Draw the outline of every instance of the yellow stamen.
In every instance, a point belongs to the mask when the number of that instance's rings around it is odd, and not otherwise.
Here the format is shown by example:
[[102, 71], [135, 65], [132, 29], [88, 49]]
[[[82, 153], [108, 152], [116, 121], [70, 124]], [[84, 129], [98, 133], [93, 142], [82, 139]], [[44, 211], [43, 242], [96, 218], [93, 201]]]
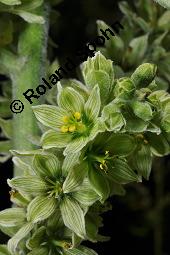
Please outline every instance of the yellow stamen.
[[143, 143], [148, 144], [148, 141], [146, 140], [143, 141], [145, 142]]
[[69, 125], [69, 130], [70, 132], [74, 132], [76, 130], [76, 126], [75, 125], [71, 125], [70, 127]]
[[64, 116], [62, 119], [64, 123], [68, 123], [69, 119], [69, 117], [68, 116]]
[[100, 164], [100, 169], [102, 169], [103, 171], [104, 167], [103, 169], [103, 164]]
[[105, 151], [105, 155], [108, 155], [109, 153], [109, 151]]
[[76, 112], [75, 111], [74, 116], [77, 120], [80, 120], [81, 118], [81, 113], [80, 112]]
[[69, 130], [67, 126], [62, 126], [61, 128], [61, 132], [65, 133], [69, 131], [67, 130]]

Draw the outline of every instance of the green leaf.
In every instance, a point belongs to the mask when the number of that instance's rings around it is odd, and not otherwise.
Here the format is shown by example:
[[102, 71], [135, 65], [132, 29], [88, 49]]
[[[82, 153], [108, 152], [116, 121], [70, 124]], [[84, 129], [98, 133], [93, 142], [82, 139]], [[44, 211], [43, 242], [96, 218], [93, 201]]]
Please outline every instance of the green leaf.
[[110, 192], [109, 185], [107, 180], [103, 175], [100, 169], [92, 168], [93, 167], [89, 168], [88, 177], [89, 180], [91, 185], [95, 192], [99, 195], [100, 199], [102, 202], [106, 200], [108, 197]]
[[57, 205], [57, 201], [56, 199], [52, 197], [52, 198], [41, 196], [36, 196], [38, 197], [34, 198], [28, 206], [27, 211], [27, 217], [28, 221], [30, 221], [34, 223], [36, 223], [40, 221], [44, 220], [48, 218], [55, 212]]
[[84, 205], [86, 206], [90, 206], [94, 203], [99, 199], [99, 197], [90, 184], [88, 179], [85, 179], [80, 187], [80, 189], [75, 192], [72, 193], [72, 197], [76, 199], [79, 203]]
[[46, 132], [45, 132], [42, 137], [41, 140], [42, 147], [45, 149], [55, 148], [55, 147], [59, 148], [63, 148], [66, 147], [71, 140], [71, 138], [70, 134], [66, 133], [59, 132], [59, 131], [50, 130]]
[[11, 209], [6, 209], [0, 212], [0, 226], [8, 227], [12, 227], [18, 225], [22, 225], [24, 222], [26, 217], [25, 214], [25, 210], [22, 208], [9, 208]]
[[34, 23], [43, 24], [45, 23], [45, 21], [43, 17], [29, 12], [19, 9], [14, 9], [16, 10], [11, 10], [11, 13], [18, 15], [23, 18], [26, 22], [30, 23]]
[[84, 110], [87, 117], [92, 120], [98, 117], [100, 110], [101, 103], [100, 98], [100, 91], [98, 85], [96, 85], [92, 90], [88, 99], [84, 107]]
[[34, 10], [43, 4], [43, 0], [33, 0], [29, 1], [27, 4], [27, 2], [22, 4], [22, 9], [26, 11]]
[[62, 201], [60, 205], [60, 208], [63, 220], [65, 225], [70, 229], [76, 233], [76, 234], [84, 239], [86, 235], [85, 224], [84, 214], [83, 211], [76, 200], [70, 197], [66, 196], [65, 196]]
[[60, 163], [58, 159], [55, 155], [51, 154], [46, 154], [48, 155], [35, 155], [34, 159], [33, 160], [33, 167], [36, 174], [43, 177], [48, 176], [55, 178], [61, 174], [61, 168]]
[[134, 151], [134, 150], [136, 146], [135, 140], [133, 136], [126, 134], [112, 134], [109, 138], [104, 146], [104, 150], [107, 151], [111, 152], [114, 155], [122, 155], [126, 156]]
[[45, 126], [55, 129], [56, 129], [60, 128], [63, 124], [63, 122], [62, 118], [67, 115], [67, 111], [56, 106], [50, 105], [39, 105], [37, 106], [33, 106], [32, 108], [35, 115], [38, 120], [39, 121]]
[[107, 176], [116, 183], [120, 184], [124, 184], [132, 182], [137, 181], [139, 182], [140, 180], [139, 176], [134, 172], [124, 160], [118, 159], [114, 159], [112, 163], [111, 161], [109, 165], [108, 163], [108, 172]]
[[19, 0], [0, 0], [1, 3], [8, 5], [20, 5], [21, 3], [21, 1]]
[[69, 172], [63, 184], [63, 192], [65, 193], [69, 193], [75, 191], [75, 189], [79, 187], [82, 183], [86, 175], [88, 170], [88, 166], [87, 162], [82, 162], [81, 164], [77, 165], [70, 171]]
[[147, 49], [148, 45], [148, 35], [143, 35], [133, 39], [132, 40], [129, 45], [130, 50], [126, 52], [125, 58], [127, 59], [125, 61], [131, 66], [135, 65], [140, 63], [140, 62], [143, 58]]
[[152, 118], [152, 110], [150, 105], [148, 104], [150, 103], [145, 102], [133, 101], [131, 104], [131, 106], [135, 115], [145, 121], [151, 120]]
[[83, 96], [82, 96], [74, 89], [70, 87], [66, 87], [66, 88], [61, 89], [61, 91], [59, 91], [57, 99], [58, 103], [59, 106], [64, 109], [69, 113], [71, 111], [72, 113], [79, 112], [81, 113], [83, 109], [84, 103], [85, 103], [84, 100]]
[[36, 176], [24, 176], [20, 177], [16, 177], [12, 179], [7, 181], [9, 186], [16, 189], [21, 192], [25, 192], [29, 194], [41, 194], [43, 192], [47, 191], [47, 187], [45, 182], [38, 177]]
[[33, 224], [29, 222], [30, 223], [27, 223], [24, 225], [23, 226], [8, 242], [8, 250], [13, 254], [15, 254], [17, 246], [18, 246], [19, 242], [27, 236], [33, 228], [34, 226], [34, 224]]
[[10, 255], [9, 251], [8, 250], [6, 245], [0, 245], [0, 255]]
[[165, 8], [170, 9], [170, 4], [169, 0], [153, 0], [155, 1], [161, 5]]
[[135, 152], [132, 159], [134, 167], [138, 172], [141, 175], [147, 180], [148, 180], [150, 175], [152, 164], [152, 156], [151, 152], [150, 147], [149, 145], [142, 145], [140, 149], [136, 151]]

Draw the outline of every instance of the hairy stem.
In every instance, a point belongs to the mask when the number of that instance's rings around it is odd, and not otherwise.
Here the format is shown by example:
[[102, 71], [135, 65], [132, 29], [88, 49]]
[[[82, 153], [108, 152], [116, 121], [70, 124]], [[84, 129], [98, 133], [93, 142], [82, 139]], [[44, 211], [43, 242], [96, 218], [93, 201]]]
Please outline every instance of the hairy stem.
[[[46, 21], [44, 25], [38, 24], [26, 24], [26, 26], [20, 37], [18, 47], [18, 56], [24, 63], [19, 71], [12, 75], [13, 95], [13, 100], [18, 99], [22, 101], [24, 105], [24, 109], [22, 113], [14, 114], [13, 129], [13, 149], [22, 150], [30, 150], [36, 147], [29, 141], [29, 137], [37, 136], [38, 132], [38, 127], [34, 116], [31, 107], [32, 105], [27, 101], [23, 95], [23, 93], [29, 89], [36, 91], [36, 87], [41, 84], [40, 83], [41, 78], [44, 74], [45, 70], [45, 65], [47, 42], [47, 32], [48, 28], [47, 15], [47, 11], [43, 9], [44, 5], [40, 10], [40, 14], [44, 17]], [[23, 174], [17, 167], [14, 171], [14, 176], [18, 175]], [[34, 103], [32, 104], [38, 104], [38, 99], [33, 99]]]

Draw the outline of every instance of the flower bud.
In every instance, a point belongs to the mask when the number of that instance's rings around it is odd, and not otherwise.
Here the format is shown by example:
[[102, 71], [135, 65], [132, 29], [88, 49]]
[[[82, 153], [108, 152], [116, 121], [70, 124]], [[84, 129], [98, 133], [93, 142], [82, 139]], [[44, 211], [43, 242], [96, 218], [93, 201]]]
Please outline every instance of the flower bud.
[[137, 88], [140, 88], [148, 86], [153, 80], [155, 77], [157, 69], [156, 65], [148, 63], [143, 63], [145, 64], [140, 65], [135, 71], [132, 75], [131, 77]]
[[135, 90], [135, 86], [131, 79], [129, 78], [122, 78], [118, 80], [114, 89], [114, 93], [115, 97], [116, 97], [127, 100], [131, 98], [133, 95]]

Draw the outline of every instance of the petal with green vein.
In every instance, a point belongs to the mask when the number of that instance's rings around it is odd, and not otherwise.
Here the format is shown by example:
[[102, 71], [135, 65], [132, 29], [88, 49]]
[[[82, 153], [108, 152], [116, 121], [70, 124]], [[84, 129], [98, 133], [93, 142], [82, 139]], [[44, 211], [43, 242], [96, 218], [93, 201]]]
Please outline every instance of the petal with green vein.
[[7, 245], [2, 245], [1, 243], [0, 248], [0, 255], [10, 255], [10, 254], [7, 248]]
[[48, 155], [35, 155], [34, 159], [33, 160], [33, 167], [36, 174], [42, 176], [42, 177], [47, 176], [55, 177], [56, 178], [61, 172], [60, 167], [60, 163], [58, 159], [55, 155], [51, 154], [46, 154]]
[[63, 116], [67, 115], [67, 111], [64, 110], [59, 107], [51, 105], [40, 105], [36, 106], [33, 106], [32, 108], [35, 115], [38, 121], [39, 121], [45, 126], [55, 129], [60, 128], [63, 124], [63, 119], [62, 121]]
[[65, 196], [60, 205], [60, 208], [62, 216], [64, 223], [67, 227], [73, 231], [79, 236], [83, 238], [84, 238], [86, 234], [85, 227], [85, 222], [84, 215], [83, 211], [77, 201], [71, 197]]
[[29, 222], [30, 223], [27, 223], [24, 225], [23, 226], [8, 242], [8, 249], [12, 254], [16, 254], [15, 252], [18, 245], [20, 241], [28, 235], [33, 228], [34, 226], [34, 224]]
[[100, 92], [99, 87], [100, 86], [96, 85], [91, 92], [89, 97], [86, 103], [84, 108], [85, 112], [85, 113], [87, 116], [88, 117], [93, 120], [93, 119], [98, 117], [100, 110], [101, 103], [100, 96]]
[[0, 226], [11, 227], [16, 226], [16, 225], [24, 223], [26, 217], [25, 212], [23, 208], [8, 208], [10, 209], [6, 209], [0, 212]]
[[38, 197], [34, 198], [28, 206], [27, 211], [27, 217], [28, 221], [32, 221], [30, 222], [36, 223], [40, 221], [44, 220], [48, 218], [53, 214], [56, 209], [57, 205], [57, 201], [56, 199], [52, 197], [52, 198], [41, 196], [36, 196]]
[[84, 104], [84, 100], [83, 96], [80, 95], [77, 91], [70, 87], [66, 87], [59, 92], [58, 97], [58, 105], [62, 108], [68, 111], [69, 112], [82, 112], [82, 111]]
[[55, 148], [55, 147], [59, 148], [63, 148], [66, 147], [71, 140], [71, 135], [67, 133], [63, 133], [56, 131], [52, 130], [48, 130], [50, 131], [45, 132], [42, 137], [41, 140], [42, 147], [45, 149]]
[[82, 246], [77, 247], [79, 248], [68, 249], [70, 250], [65, 251], [65, 255], [81, 255], [79, 254], [84, 255], [98, 255], [95, 251], [89, 248]]
[[63, 192], [66, 193], [72, 192], [78, 187], [81, 185], [86, 175], [88, 170], [88, 165], [85, 161], [80, 164], [75, 166], [68, 174], [63, 184]]
[[39, 247], [41, 248], [36, 248], [32, 250], [32, 251], [27, 254], [28, 255], [38, 255], [36, 254], [41, 255], [48, 255], [49, 253], [49, 251], [47, 247]]
[[45, 191], [47, 190], [47, 188], [46, 184], [43, 180], [36, 176], [24, 176], [22, 177], [16, 177], [10, 180], [8, 178], [8, 183], [10, 187], [17, 189], [18, 191], [25, 192], [29, 194], [40, 194]]
[[69, 143], [64, 151], [63, 155], [64, 153], [64, 157], [65, 156], [70, 153], [76, 153], [80, 151], [83, 147], [85, 147], [89, 140], [88, 137], [78, 137], [80, 138], [76, 138]]
[[82, 153], [78, 152], [76, 153], [70, 153], [65, 156], [62, 167], [62, 173], [64, 176], [67, 175], [67, 174], [75, 165], [79, 163], [80, 154]]

